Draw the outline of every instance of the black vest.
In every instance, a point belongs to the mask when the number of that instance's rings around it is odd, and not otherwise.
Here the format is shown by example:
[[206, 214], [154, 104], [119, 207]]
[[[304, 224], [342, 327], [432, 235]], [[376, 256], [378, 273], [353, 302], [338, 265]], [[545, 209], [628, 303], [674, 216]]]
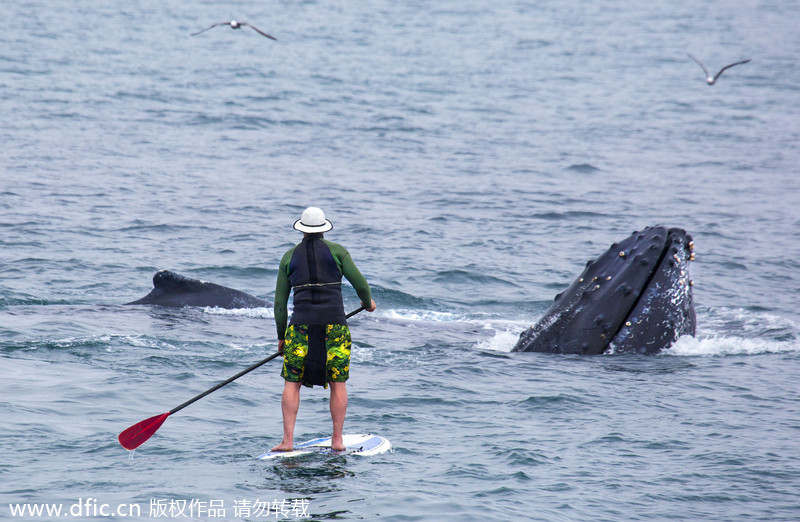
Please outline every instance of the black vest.
[[317, 235], [309, 235], [295, 248], [289, 266], [289, 280], [294, 292], [293, 303], [294, 307], [291, 318], [291, 325], [313, 325], [346, 324], [341, 288], [342, 276], [329, 248]]

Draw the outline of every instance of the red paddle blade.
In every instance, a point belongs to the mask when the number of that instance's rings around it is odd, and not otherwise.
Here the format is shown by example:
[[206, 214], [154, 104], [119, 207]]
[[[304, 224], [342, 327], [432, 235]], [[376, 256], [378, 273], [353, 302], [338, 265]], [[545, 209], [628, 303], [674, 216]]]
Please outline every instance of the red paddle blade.
[[163, 414], [157, 415], [142, 421], [131, 426], [119, 434], [118, 439], [120, 443], [125, 449], [132, 450], [138, 447], [150, 438], [159, 428], [171, 413], [168, 412]]

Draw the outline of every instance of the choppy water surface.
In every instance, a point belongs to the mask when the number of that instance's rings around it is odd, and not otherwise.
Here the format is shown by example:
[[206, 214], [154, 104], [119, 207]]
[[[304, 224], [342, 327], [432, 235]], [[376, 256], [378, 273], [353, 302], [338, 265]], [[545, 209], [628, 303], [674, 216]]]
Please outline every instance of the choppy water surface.
[[[264, 5], [242, 2], [107, 2], [102, 5], [58, 1], [12, 2], [0, 22], [0, 375], [2, 517], [9, 518], [11, 503], [74, 503], [81, 499], [141, 505], [143, 519], [156, 518], [161, 501], [221, 502], [227, 519], [262, 519], [244, 503], [304, 500], [313, 519], [458, 520], [797, 519], [800, 488], [798, 373], [800, 369], [800, 209], [800, 135], [799, 8], [787, 2], [682, 2], [638, 8], [623, 2], [311, 2]], [[276, 350], [272, 310], [162, 309], [121, 305], [148, 293], [153, 272], [165, 268], [271, 299], [279, 258], [299, 237], [289, 226], [307, 205], [323, 206], [336, 228], [326, 236], [347, 246], [372, 285], [379, 311], [356, 316], [347, 432], [378, 432], [393, 441], [395, 452], [370, 458], [344, 457], [264, 464], [253, 458], [276, 443], [281, 433], [278, 363], [266, 366], [176, 414], [130, 459], [115, 435], [134, 422], [165, 412]], [[656, 224], [686, 228], [694, 237], [698, 259], [692, 266], [699, 331], [662, 355], [578, 357], [509, 353], [518, 336], [582, 270], [584, 263], [636, 229]], [[297, 430], [300, 441], [329, 431], [326, 391], [304, 390]], [[737, 59], [752, 58], [709, 87], [687, 51], [701, 58], [711, 71]], [[192, 38], [189, 34], [220, 20], [245, 19], [279, 39], [271, 42], [252, 31], [220, 27]], [[358, 307], [354, 292], [348, 290], [347, 309]]]

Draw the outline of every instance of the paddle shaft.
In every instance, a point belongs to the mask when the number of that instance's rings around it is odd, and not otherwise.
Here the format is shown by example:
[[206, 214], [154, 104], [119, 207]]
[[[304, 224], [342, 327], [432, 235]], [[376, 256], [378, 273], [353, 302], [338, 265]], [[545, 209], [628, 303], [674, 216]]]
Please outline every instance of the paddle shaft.
[[170, 415], [175, 413], [215, 391], [224, 386], [266, 363], [280, 355], [281, 355], [281, 352], [276, 352], [270, 356], [251, 366], [240, 372], [234, 376], [220, 383], [169, 411]]
[[348, 319], [360, 312], [366, 309], [363, 305], [361, 307], [351, 312], [346, 315], [346, 319]]
[[[283, 352], [277, 352], [238, 373], [232, 377], [220, 383], [169, 411], [170, 415], [179, 411], [224, 386], [261, 366], [266, 363], [279, 356]], [[362, 305], [360, 308], [346, 315], [346, 318], [349, 318], [365, 309]]]

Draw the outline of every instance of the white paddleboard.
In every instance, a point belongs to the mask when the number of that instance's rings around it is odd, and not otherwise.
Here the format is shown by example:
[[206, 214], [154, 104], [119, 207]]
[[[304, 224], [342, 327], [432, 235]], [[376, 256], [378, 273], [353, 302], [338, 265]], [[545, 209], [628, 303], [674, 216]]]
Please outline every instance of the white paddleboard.
[[391, 449], [391, 443], [385, 437], [369, 434], [345, 434], [342, 439], [346, 449], [342, 451], [331, 451], [331, 438], [317, 438], [297, 444], [289, 451], [273, 451], [265, 453], [256, 458], [263, 460], [278, 458], [286, 458], [312, 454], [343, 455], [358, 455], [367, 456], [383, 453]]

